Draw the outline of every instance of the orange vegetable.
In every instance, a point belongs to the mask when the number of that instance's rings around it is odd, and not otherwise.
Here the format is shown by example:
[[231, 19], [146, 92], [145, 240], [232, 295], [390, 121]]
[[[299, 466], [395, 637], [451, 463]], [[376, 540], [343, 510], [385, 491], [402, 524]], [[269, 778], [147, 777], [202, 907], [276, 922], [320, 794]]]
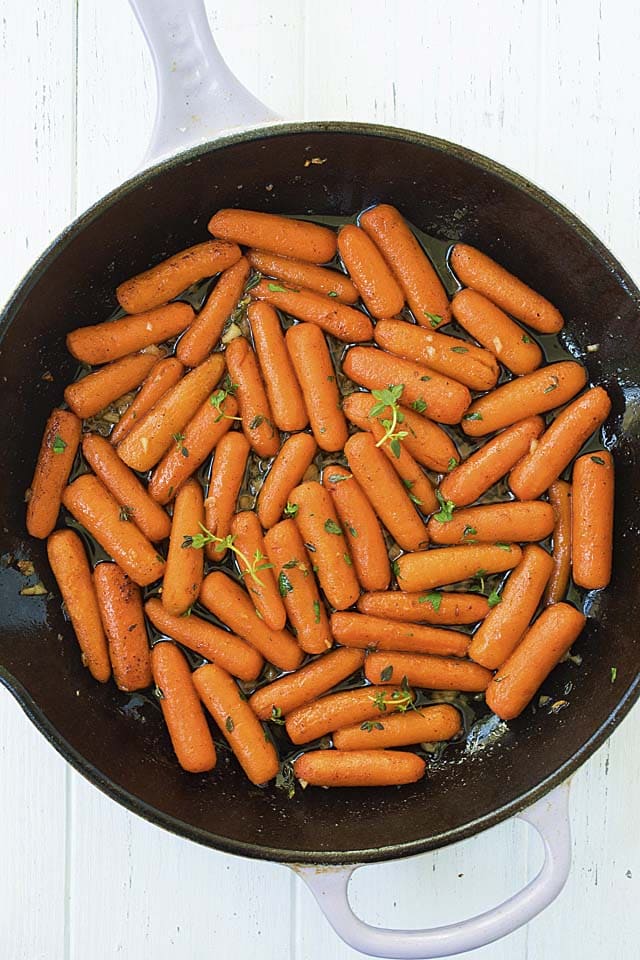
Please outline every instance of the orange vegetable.
[[345, 342], [360, 342], [372, 339], [373, 329], [371, 322], [366, 314], [342, 303], [337, 299], [302, 288], [286, 287], [281, 284], [262, 280], [250, 293], [255, 300], [264, 300], [272, 306], [300, 320], [317, 325], [324, 331]]
[[280, 446], [280, 439], [254, 352], [245, 338], [239, 337], [231, 342], [226, 349], [225, 356], [231, 382], [236, 385], [236, 392], [241, 414], [243, 432], [255, 452], [261, 457], [276, 456]]
[[225, 324], [241, 298], [250, 272], [249, 263], [243, 257], [223, 271], [197, 316], [178, 343], [176, 353], [179, 360], [187, 366], [194, 367], [203, 362], [217, 344], [222, 334]]
[[333, 733], [333, 743], [337, 750], [374, 750], [426, 742], [430, 743], [449, 740], [463, 732], [460, 715], [456, 708], [447, 704], [437, 704], [400, 714], [396, 714], [378, 721], [377, 725], [369, 725], [364, 729], [358, 725], [343, 728]]
[[333, 297], [344, 303], [353, 304], [358, 300], [358, 292], [350, 279], [344, 274], [338, 271], [312, 265], [308, 263], [279, 256], [260, 250], [250, 249], [246, 255], [251, 265], [264, 276], [275, 278], [284, 281], [293, 287], [304, 288]]
[[[269, 628], [277, 631], [284, 628], [286, 620], [286, 613], [270, 563], [266, 555], [262, 529], [257, 516], [251, 511], [242, 511], [233, 517], [231, 528], [235, 546], [249, 562], [249, 566], [238, 553], [236, 557], [244, 584], [252, 598], [256, 608]], [[253, 577], [250, 570], [254, 571]]]
[[313, 263], [322, 263], [330, 261], [336, 254], [336, 235], [328, 228], [282, 216], [249, 210], [229, 209], [221, 209], [210, 220], [208, 226], [209, 232], [216, 236], [247, 246], [252, 246], [263, 250]]
[[553, 566], [545, 593], [545, 605], [556, 603], [564, 598], [567, 589], [571, 567], [571, 485], [565, 481], [557, 480], [550, 487], [548, 493], [550, 502], [554, 510], [555, 520], [553, 535], [553, 551], [552, 556]]
[[364, 662], [364, 654], [358, 650], [337, 649], [313, 660], [300, 669], [260, 688], [249, 698], [249, 703], [260, 720], [267, 720], [274, 716], [278, 719], [287, 715], [293, 710], [318, 698], [361, 668]]
[[[217, 444], [205, 502], [205, 526], [213, 534], [223, 540], [230, 533], [232, 517], [236, 510], [238, 496], [245, 473], [250, 447], [248, 442], [242, 433], [232, 432], [225, 434]], [[215, 562], [223, 560], [227, 549], [217, 550], [218, 544], [211, 542], [205, 548], [208, 559]]]
[[391, 317], [403, 310], [405, 298], [402, 290], [375, 244], [362, 229], [354, 225], [346, 225], [340, 231], [338, 238], [338, 251], [361, 296], [370, 314], [376, 318]]
[[151, 662], [140, 589], [116, 563], [99, 563], [95, 570], [93, 582], [103, 624], [108, 641], [109, 655], [116, 684], [120, 690], [134, 691], [148, 687], [152, 682]]
[[365, 677], [373, 683], [397, 683], [401, 678], [410, 684], [424, 688], [439, 690], [452, 690], [468, 692], [484, 691], [491, 679], [491, 672], [475, 663], [466, 660], [416, 653], [381, 652], [369, 654], [365, 662]]
[[67, 334], [66, 341], [67, 349], [79, 361], [92, 365], [102, 364], [119, 359], [154, 344], [159, 344], [174, 337], [185, 329], [193, 320], [194, 312], [191, 306], [185, 303], [171, 303], [146, 312], [122, 317], [114, 320], [79, 328]]
[[469, 542], [540, 541], [551, 534], [554, 524], [554, 514], [551, 505], [543, 500], [485, 504], [456, 511], [448, 522], [440, 520], [440, 513], [431, 518], [427, 526], [430, 538], [433, 543], [450, 544]]
[[453, 591], [443, 592], [409, 593], [399, 590], [390, 592], [371, 593], [362, 595], [358, 601], [357, 608], [363, 614], [400, 621], [421, 622], [439, 625], [452, 624], [458, 625], [475, 623], [483, 619], [489, 611], [487, 599], [477, 594]]
[[353, 724], [376, 719], [383, 713], [387, 714], [411, 703], [414, 698], [413, 692], [406, 694], [398, 687], [386, 687], [366, 686], [330, 694], [296, 708], [287, 715], [286, 726], [287, 733], [294, 744], [306, 743], [320, 738], [338, 728]]
[[517, 324], [493, 303], [474, 290], [465, 288], [455, 296], [452, 302], [453, 315], [460, 325], [475, 339], [490, 351], [513, 373], [519, 375], [529, 373], [538, 368], [543, 360], [543, 354], [537, 343]]
[[340, 403], [340, 395], [337, 385], [335, 371], [324, 335], [318, 327], [308, 323], [301, 323], [289, 328], [286, 335], [286, 345], [301, 386], [313, 433], [319, 448], [328, 451], [336, 451], [342, 449], [347, 439], [347, 425]]
[[388, 620], [360, 613], [344, 612], [335, 612], [331, 618], [331, 630], [336, 640], [345, 646], [371, 650], [388, 650], [464, 657], [470, 644], [468, 635], [457, 631], [440, 629], [411, 623], [402, 623], [392, 619]]
[[409, 591], [428, 590], [438, 586], [455, 583], [476, 576], [481, 570], [483, 575], [500, 572], [513, 568], [521, 560], [521, 549], [515, 544], [500, 546], [489, 544], [448, 547], [403, 555], [397, 560], [398, 582], [401, 589]]
[[301, 389], [286, 346], [284, 336], [277, 313], [272, 307], [265, 303], [253, 302], [248, 309], [248, 317], [251, 324], [256, 351], [259, 362], [275, 424], [283, 431], [292, 432], [304, 429], [309, 421]]
[[175, 499], [168, 552], [162, 591], [162, 606], [172, 615], [179, 616], [185, 613], [197, 599], [203, 578], [204, 550], [185, 545], [185, 537], [191, 537], [201, 532], [204, 516], [204, 504], [202, 490], [199, 483], [194, 479], [190, 479], [182, 486]]
[[184, 372], [184, 366], [173, 357], [160, 359], [151, 370], [131, 404], [114, 427], [109, 437], [110, 442], [115, 446], [128, 435], [137, 422], [160, 400], [169, 389], [177, 384]]
[[572, 504], [572, 561], [573, 579], [577, 585], [590, 590], [606, 587], [611, 578], [613, 539], [614, 473], [613, 459], [608, 451], [600, 450], [595, 453], [589, 453], [577, 459], [573, 467]]
[[313, 461], [317, 451], [316, 443], [313, 437], [305, 433], [299, 433], [291, 436], [284, 442], [261, 487], [257, 500], [257, 512], [262, 526], [267, 530], [276, 524], [281, 517], [292, 490], [301, 482], [304, 474]]
[[425, 768], [425, 761], [413, 753], [397, 751], [367, 750], [337, 751], [320, 750], [305, 753], [294, 762], [294, 772], [297, 779], [313, 786], [330, 787], [361, 787], [393, 786], [416, 782], [424, 776]]
[[44, 539], [53, 531], [58, 517], [63, 492], [74, 461], [81, 437], [82, 427], [80, 420], [72, 413], [66, 410], [54, 409], [46, 423], [41, 445], [31, 485], [26, 515], [26, 527], [31, 536]]
[[64, 399], [75, 414], [82, 419], [90, 418], [101, 411], [112, 402], [140, 385], [162, 354], [158, 348], [152, 346], [139, 353], [132, 354], [107, 365], [67, 386], [64, 392]]

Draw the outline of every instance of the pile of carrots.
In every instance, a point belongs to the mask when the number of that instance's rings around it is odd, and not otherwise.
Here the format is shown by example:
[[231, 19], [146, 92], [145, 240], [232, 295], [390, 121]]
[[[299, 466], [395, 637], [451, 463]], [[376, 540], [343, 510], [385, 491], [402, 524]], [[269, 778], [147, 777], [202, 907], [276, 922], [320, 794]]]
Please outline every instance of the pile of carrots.
[[[585, 368], [571, 359], [547, 364], [533, 333], [556, 334], [564, 323], [555, 307], [480, 251], [456, 242], [449, 258], [462, 289], [450, 300], [428, 257], [397, 209], [379, 204], [337, 232], [317, 224], [252, 211], [221, 209], [208, 223], [213, 239], [185, 250], [117, 287], [123, 317], [68, 333], [68, 351], [92, 370], [64, 390], [65, 407], [54, 410], [47, 422], [28, 502], [27, 527], [32, 536], [47, 539], [48, 557], [88, 669], [96, 680], [133, 692], [154, 685], [177, 758], [187, 772], [209, 771], [217, 764], [210, 715], [251, 782], [262, 785], [278, 775], [280, 759], [266, 723], [283, 725], [295, 752], [294, 775], [304, 783], [326, 786], [403, 784], [422, 778], [426, 762], [416, 751], [391, 749], [449, 740], [462, 734], [460, 714], [452, 704], [416, 701], [416, 691], [461, 691], [485, 695], [487, 706], [505, 721], [518, 716], [582, 631], [585, 616], [565, 599], [569, 580], [586, 589], [604, 588], [612, 575], [613, 461], [606, 449], [577, 455], [610, 414], [606, 390], [588, 386]], [[91, 431], [88, 422], [132, 390], [136, 395], [107, 438]], [[62, 506], [111, 559], [91, 567], [80, 535], [67, 526], [56, 530]], [[249, 462], [263, 477], [254, 510], [237, 509]], [[489, 594], [440, 588], [507, 572], [504, 587]], [[199, 312], [178, 298], [193, 284], [218, 276]], [[506, 476], [513, 497], [486, 503], [486, 493]], [[463, 460], [455, 439], [484, 440]], [[440, 331], [455, 320], [470, 339]], [[246, 310], [247, 336], [236, 323], [239, 303]], [[195, 475], [211, 459], [205, 490]], [[204, 661], [193, 671], [182, 647]], [[163, 638], [149, 645], [148, 624]], [[478, 623], [473, 635], [454, 628]], [[560, 478], [573, 462], [571, 482]], [[539, 544], [552, 536], [552, 553]], [[321, 750], [307, 747], [328, 736]]]

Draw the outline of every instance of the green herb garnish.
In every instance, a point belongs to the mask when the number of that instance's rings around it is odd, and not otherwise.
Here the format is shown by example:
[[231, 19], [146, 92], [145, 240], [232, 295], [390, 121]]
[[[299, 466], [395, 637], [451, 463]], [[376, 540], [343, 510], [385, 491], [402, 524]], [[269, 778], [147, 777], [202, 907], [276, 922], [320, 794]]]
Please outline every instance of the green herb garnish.
[[52, 445], [52, 449], [53, 453], [58, 455], [63, 453], [66, 449], [68, 444], [62, 438], [59, 434], [56, 434]]
[[435, 491], [436, 498], [440, 506], [440, 510], [433, 515], [433, 519], [442, 523], [451, 521], [453, 518], [453, 512], [455, 509], [455, 504], [451, 501], [444, 498], [437, 487]]

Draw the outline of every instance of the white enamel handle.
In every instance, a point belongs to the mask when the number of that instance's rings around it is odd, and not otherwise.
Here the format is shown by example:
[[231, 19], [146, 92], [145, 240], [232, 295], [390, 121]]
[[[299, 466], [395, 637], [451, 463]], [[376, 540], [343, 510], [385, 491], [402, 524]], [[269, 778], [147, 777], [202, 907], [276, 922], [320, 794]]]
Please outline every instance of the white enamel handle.
[[378, 928], [365, 923], [353, 914], [348, 897], [349, 880], [357, 866], [322, 868], [296, 865], [292, 868], [305, 881], [334, 930], [352, 948], [370, 956], [394, 959], [430, 960], [461, 954], [500, 939], [527, 923], [548, 906], [560, 893], [567, 879], [571, 863], [571, 843], [568, 813], [569, 784], [563, 784], [517, 816], [534, 826], [542, 839], [544, 846], [544, 863], [536, 877], [511, 898], [484, 913], [457, 923], [426, 930], [394, 930]]
[[188, 147], [210, 140], [222, 131], [238, 127], [251, 127], [280, 119], [240, 83], [224, 61], [211, 33], [203, 0], [129, 0], [152, 54], [157, 84], [158, 98], [154, 127], [144, 163], [149, 164]]

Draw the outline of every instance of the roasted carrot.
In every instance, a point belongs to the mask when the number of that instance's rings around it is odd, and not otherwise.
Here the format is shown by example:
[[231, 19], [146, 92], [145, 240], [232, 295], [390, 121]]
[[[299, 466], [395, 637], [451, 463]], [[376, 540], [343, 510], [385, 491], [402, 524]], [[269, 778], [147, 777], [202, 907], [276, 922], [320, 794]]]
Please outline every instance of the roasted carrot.
[[291, 492], [301, 481], [317, 452], [317, 446], [313, 437], [305, 433], [299, 433], [291, 436], [284, 442], [261, 487], [257, 501], [257, 513], [263, 528], [270, 529], [281, 517]]
[[146, 688], [152, 684], [151, 662], [140, 589], [116, 563], [100, 563], [95, 569], [93, 581], [102, 620], [108, 643], [109, 656], [116, 684], [122, 691], [133, 691]]
[[301, 386], [313, 433], [318, 446], [325, 451], [336, 451], [342, 449], [346, 441], [348, 433], [346, 420], [340, 405], [340, 395], [336, 380], [336, 374], [325, 338], [319, 327], [309, 323], [301, 323], [289, 328], [286, 334], [286, 346]]
[[204, 278], [212, 276], [228, 268], [240, 258], [240, 250], [236, 244], [217, 241], [207, 241], [181, 251], [147, 270], [120, 284], [116, 290], [116, 296], [121, 307], [130, 314], [140, 313], [161, 305], [174, 298], [192, 284]]
[[452, 251], [450, 261], [453, 269], [463, 285], [471, 288], [486, 297], [502, 309], [534, 329], [544, 333], [556, 333], [563, 327], [563, 318], [557, 309], [547, 300], [490, 258], [473, 247], [457, 242]]
[[253, 511], [242, 511], [233, 517], [231, 527], [239, 570], [245, 586], [249, 592], [257, 610], [269, 628], [276, 631], [284, 628], [286, 620], [286, 611], [273, 572], [273, 568], [266, 555], [262, 529], [258, 518]]
[[470, 644], [468, 635], [457, 631], [440, 629], [411, 623], [401, 623], [396, 620], [387, 620], [359, 613], [345, 612], [335, 612], [331, 618], [331, 628], [333, 635], [338, 642], [348, 647], [355, 647], [369, 651], [387, 650], [464, 657]]
[[162, 606], [172, 615], [179, 616], [185, 613], [197, 599], [203, 578], [204, 552], [189, 545], [185, 538], [192, 537], [201, 532], [204, 521], [204, 504], [202, 490], [196, 479], [189, 479], [179, 490], [174, 503], [168, 552], [162, 591]]
[[455, 583], [476, 576], [482, 576], [507, 570], [515, 567], [521, 558], [521, 550], [516, 544], [506, 545], [481, 544], [475, 545], [448, 547], [403, 555], [396, 561], [398, 582], [402, 590], [410, 591], [428, 590], [438, 586]]
[[551, 534], [554, 524], [553, 508], [545, 501], [534, 500], [485, 504], [449, 513], [444, 508], [431, 518], [427, 526], [430, 538], [433, 543], [446, 544], [456, 544], [474, 542], [537, 541], [542, 540]]
[[405, 693], [399, 686], [392, 687], [366, 686], [330, 694], [296, 708], [287, 715], [286, 724], [287, 733], [294, 744], [300, 744], [316, 740], [336, 729], [353, 724], [376, 719], [383, 713], [389, 713], [398, 709], [405, 709], [413, 702], [414, 694], [410, 691]]
[[164, 561], [138, 527], [129, 521], [119, 504], [97, 477], [86, 474], [81, 476], [65, 489], [62, 503], [134, 582], [141, 586], [146, 586], [161, 577], [164, 571]]
[[376, 318], [392, 317], [400, 312], [404, 306], [405, 298], [403, 291], [395, 278], [376, 245], [362, 229], [354, 225], [345, 225], [338, 234], [338, 251], [369, 313]]
[[112, 402], [140, 385], [162, 354], [157, 347], [152, 346], [139, 353], [132, 354], [107, 365], [68, 385], [64, 391], [64, 399], [75, 414], [82, 419], [86, 419], [100, 412]]
[[248, 316], [251, 326], [256, 351], [274, 420], [277, 427], [284, 431], [291, 432], [302, 430], [307, 426], [309, 419], [301, 389], [286, 346], [283, 332], [276, 312], [268, 303], [254, 302], [248, 307]]
[[440, 625], [459, 625], [475, 623], [483, 619], [489, 611], [487, 599], [477, 594], [452, 591], [448, 592], [443, 591], [419, 593], [410, 593], [398, 591], [363, 594], [358, 601], [357, 608], [363, 614], [400, 621], [419, 622]]
[[587, 589], [598, 589], [607, 586], [611, 577], [613, 539], [614, 471], [613, 459], [608, 451], [601, 450], [581, 456], [574, 464], [572, 490], [572, 566], [573, 578], [576, 584]]
[[532, 698], [544, 680], [581, 633], [586, 621], [582, 613], [566, 603], [558, 603], [546, 608], [527, 632], [512, 654], [501, 667], [487, 688], [486, 697], [487, 705], [502, 719], [509, 720], [519, 715]]
[[357, 650], [337, 649], [315, 659], [300, 669], [260, 688], [249, 698], [249, 703], [260, 720], [267, 720], [271, 718], [279, 719], [286, 716], [293, 710], [318, 698], [361, 668], [364, 662], [364, 653]]
[[72, 530], [65, 529], [53, 532], [47, 541], [48, 560], [59, 588], [81, 650], [82, 662], [98, 682], [106, 682], [112, 674], [108, 648], [89, 565], [80, 537]]
[[414, 753], [397, 751], [367, 750], [337, 751], [319, 750], [305, 753], [294, 762], [294, 772], [297, 779], [312, 786], [331, 787], [367, 787], [394, 786], [413, 783], [421, 779], [425, 771], [425, 761]]
[[303, 288], [335, 298], [344, 303], [353, 304], [358, 300], [358, 292], [351, 280], [344, 274], [338, 271], [316, 266], [305, 262], [275, 255], [261, 250], [250, 249], [246, 255], [253, 268], [264, 276], [283, 281], [293, 287]]
[[184, 372], [184, 366], [172, 356], [158, 361], [151, 370], [131, 404], [114, 427], [109, 437], [110, 442], [115, 446], [123, 440], [137, 423], [161, 398], [168, 390], [177, 384]]
[[[250, 447], [244, 435], [238, 432], [232, 432], [224, 435], [215, 448], [215, 453], [205, 501], [205, 526], [215, 536], [222, 539], [226, 538], [230, 531], [232, 517], [236, 510], [238, 496], [245, 473]], [[221, 545], [211, 541], [206, 546], [206, 554], [209, 560], [220, 561], [226, 556], [226, 548], [218, 549]]]
[[345, 342], [362, 342], [372, 339], [373, 329], [370, 319], [366, 314], [342, 303], [336, 298], [329, 297], [304, 288], [285, 287], [281, 284], [262, 280], [251, 292], [251, 296], [255, 299], [264, 301], [299, 320], [315, 324], [324, 331]]
[[59, 513], [63, 491], [67, 482], [76, 454], [81, 437], [82, 427], [80, 420], [72, 413], [66, 410], [54, 409], [48, 419], [45, 428], [31, 485], [26, 515], [26, 526], [30, 535], [41, 539], [46, 538], [54, 529]]
[[79, 328], [67, 334], [66, 341], [67, 349], [79, 361], [92, 365], [101, 364], [116, 360], [154, 344], [160, 344], [182, 332], [193, 321], [194, 312], [191, 306], [185, 303], [171, 303], [149, 311], [119, 318], [115, 320]]
[[564, 598], [568, 585], [571, 566], [571, 484], [558, 479], [550, 487], [548, 492], [549, 500], [554, 510], [555, 522], [553, 533], [553, 566], [547, 585], [545, 593], [545, 604], [549, 605], [558, 602]]
[[236, 386], [236, 393], [242, 419], [242, 427], [246, 437], [255, 452], [261, 457], [270, 457], [277, 454], [280, 444], [280, 440], [259, 368], [255, 353], [245, 338], [239, 337], [231, 342], [226, 349], [225, 357], [231, 382]]
[[452, 312], [459, 324], [513, 373], [519, 375], [529, 373], [538, 368], [543, 360], [543, 354], [537, 343], [517, 324], [498, 307], [480, 293], [471, 289], [463, 289], [452, 300]]
[[190, 367], [194, 367], [203, 362], [219, 341], [225, 324], [242, 296], [250, 271], [248, 261], [243, 256], [235, 263], [223, 271], [197, 316], [178, 343], [176, 355], [181, 362]]
[[485, 690], [492, 676], [490, 671], [470, 661], [418, 653], [382, 652], [368, 654], [365, 663], [365, 677], [373, 683], [396, 683], [400, 680], [419, 687], [438, 690], [453, 690], [467, 692], [479, 692]]
[[435, 704], [401, 714], [397, 713], [374, 724], [354, 725], [335, 731], [332, 740], [337, 750], [374, 750], [426, 742], [431, 743], [449, 740], [463, 732], [460, 715], [456, 708], [447, 704]]
[[208, 229], [213, 235], [246, 246], [253, 246], [263, 250], [313, 263], [324, 263], [330, 261], [336, 254], [336, 236], [330, 229], [311, 223], [282, 216], [249, 210], [235, 209], [221, 209], [209, 220]]

